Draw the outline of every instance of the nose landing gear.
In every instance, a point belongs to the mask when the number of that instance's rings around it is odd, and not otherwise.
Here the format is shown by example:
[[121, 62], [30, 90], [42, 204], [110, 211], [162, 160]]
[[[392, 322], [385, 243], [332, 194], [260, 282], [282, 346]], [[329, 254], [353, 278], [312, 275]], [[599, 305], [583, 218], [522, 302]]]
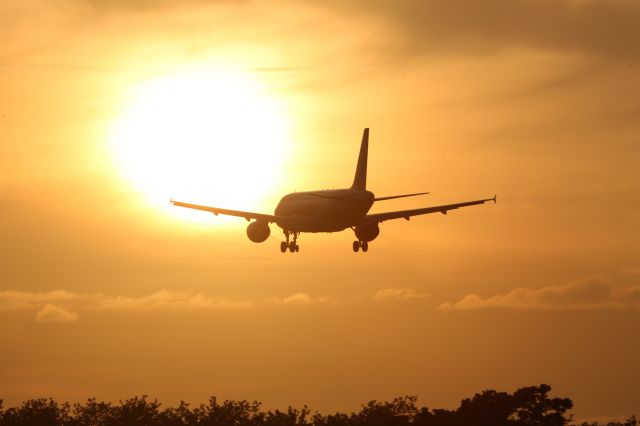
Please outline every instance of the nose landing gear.
[[[286, 240], [281, 242], [280, 247], [280, 251], [284, 254], [288, 249], [290, 253], [299, 252], [299, 246], [297, 243], [297, 238], [299, 233], [295, 232], [291, 232], [286, 230], [284, 232]], [[293, 235], [293, 239], [294, 240], [290, 241], [290, 235]]]

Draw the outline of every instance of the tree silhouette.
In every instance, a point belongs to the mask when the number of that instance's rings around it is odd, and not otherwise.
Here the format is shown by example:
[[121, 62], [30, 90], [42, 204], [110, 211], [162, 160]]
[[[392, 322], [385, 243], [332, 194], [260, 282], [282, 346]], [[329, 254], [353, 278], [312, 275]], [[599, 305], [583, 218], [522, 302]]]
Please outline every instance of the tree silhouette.
[[74, 404], [74, 412], [73, 421], [70, 425], [77, 426], [93, 425], [96, 426], [105, 426], [113, 424], [113, 420], [114, 412], [111, 403], [103, 402], [99, 402], [94, 398], [89, 398], [84, 405], [79, 403]]
[[499, 426], [512, 424], [510, 418], [515, 410], [513, 396], [503, 392], [497, 392], [493, 390], [486, 390], [480, 394], [476, 394], [472, 399], [465, 399], [461, 401], [461, 405], [456, 411], [458, 419], [458, 424], [468, 424], [469, 421], [478, 426]]
[[175, 408], [170, 407], [164, 410], [161, 414], [158, 424], [161, 426], [186, 426], [199, 424], [197, 414], [193, 411], [189, 409], [189, 404], [183, 401]]
[[386, 402], [380, 403], [376, 401], [370, 401], [368, 404], [364, 405], [359, 413], [352, 415], [350, 424], [354, 426], [369, 425], [374, 425], [403, 426], [411, 424], [413, 419], [418, 411], [416, 405], [417, 397], [413, 396], [396, 398], [391, 402]]
[[605, 425], [597, 422], [584, 422], [579, 425], [580, 426], [638, 426], [639, 423], [635, 415], [630, 417], [623, 423], [617, 422], [610, 422]]
[[218, 404], [216, 397], [211, 397], [207, 405], [202, 405], [194, 411], [199, 422], [204, 425], [211, 426], [221, 426], [225, 425], [232, 426], [247, 426], [254, 425], [263, 415], [260, 411], [260, 403], [256, 401], [250, 403], [246, 400], [238, 401], [225, 400], [222, 404]]
[[286, 412], [275, 410], [274, 412], [268, 411], [264, 419], [264, 425], [273, 426], [302, 426], [309, 425], [307, 418], [311, 411], [305, 406], [300, 410], [290, 407], [289, 406]]
[[[150, 400], [147, 395], [128, 399], [115, 404], [90, 398], [84, 403], [75, 403], [72, 408], [68, 403], [59, 404], [50, 398], [31, 399], [14, 408], [5, 409], [0, 398], [0, 426], [123, 426], [127, 425], [164, 426], [423, 426], [568, 426], [572, 418], [567, 412], [574, 406], [570, 398], [550, 398], [551, 386], [544, 384], [538, 386], [522, 387], [512, 394], [493, 390], [486, 390], [462, 401], [456, 410], [432, 409], [417, 406], [417, 396], [400, 397], [388, 402], [371, 401], [362, 405], [358, 412], [329, 414], [313, 413], [305, 406], [301, 409], [290, 407], [286, 410], [263, 411], [259, 402], [225, 400], [221, 403], [214, 397], [192, 409], [189, 404], [183, 401], [176, 407], [160, 409], [161, 405], [156, 399]], [[584, 422], [578, 426], [638, 426], [637, 419], [633, 416], [623, 423], [612, 422], [605, 425]]]
[[342, 413], [337, 413], [330, 415], [325, 416], [319, 413], [315, 413], [312, 418], [312, 425], [317, 426], [338, 426], [349, 425], [350, 419], [349, 415]]
[[511, 417], [517, 424], [526, 425], [538, 425], [559, 426], [567, 424], [570, 418], [565, 417], [565, 413], [573, 407], [572, 401], [567, 398], [549, 398], [548, 395], [552, 387], [546, 384], [543, 384], [537, 387], [532, 386], [519, 389], [512, 395], [515, 402], [515, 410]]
[[70, 414], [70, 406], [67, 402], [60, 405], [51, 398], [40, 398], [38, 399], [33, 399], [23, 402], [19, 407], [11, 408], [2, 413], [2, 425], [5, 426], [23, 425], [28, 426], [54, 425], [68, 425], [71, 419]]
[[157, 424], [160, 416], [158, 410], [161, 404], [155, 399], [152, 402], [147, 400], [148, 396], [144, 395], [141, 397], [134, 397], [120, 402], [119, 406], [114, 407], [113, 419], [111, 421], [114, 426], [123, 426], [146, 425]]

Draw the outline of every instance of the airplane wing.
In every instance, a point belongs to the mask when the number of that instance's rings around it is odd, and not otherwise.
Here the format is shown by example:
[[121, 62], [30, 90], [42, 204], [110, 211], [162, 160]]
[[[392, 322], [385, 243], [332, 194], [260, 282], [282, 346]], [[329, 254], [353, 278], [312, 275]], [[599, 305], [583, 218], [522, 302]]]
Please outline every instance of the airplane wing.
[[270, 223], [278, 221], [281, 222], [286, 222], [288, 219], [280, 216], [257, 213], [234, 210], [220, 208], [200, 205], [171, 200], [171, 204], [177, 206], [210, 212], [217, 216], [219, 214], [227, 215], [231, 216], [242, 217], [249, 221], [252, 219], [266, 221]]
[[496, 202], [496, 196], [491, 198], [452, 204], [407, 210], [370, 214], [366, 215], [359, 224], [366, 224], [379, 223], [388, 220], [403, 218], [408, 220], [413, 216], [434, 213], [438, 213], [447, 214], [448, 211], [463, 207], [481, 204], [490, 201]]
[[393, 199], [410, 197], [429, 194], [429, 192], [422, 192], [418, 193], [406, 194], [401, 195], [397, 195], [381, 197], [377, 197], [373, 200], [375, 201], [380, 201]]

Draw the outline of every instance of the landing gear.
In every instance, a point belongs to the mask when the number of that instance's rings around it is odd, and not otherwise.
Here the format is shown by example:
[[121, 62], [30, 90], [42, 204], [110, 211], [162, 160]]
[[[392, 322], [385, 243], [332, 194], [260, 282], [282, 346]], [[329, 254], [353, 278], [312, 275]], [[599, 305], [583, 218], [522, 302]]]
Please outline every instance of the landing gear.
[[[280, 250], [283, 254], [288, 249], [290, 253], [299, 252], [299, 246], [297, 243], [297, 238], [299, 233], [289, 231], [285, 230], [284, 233], [287, 241], [282, 241], [280, 245]], [[293, 235], [293, 240], [290, 241], [290, 235]]]
[[363, 252], [367, 252], [368, 250], [368, 242], [366, 241], [354, 241], [353, 244], [353, 250], [354, 252], [358, 252], [360, 248], [361, 248]]

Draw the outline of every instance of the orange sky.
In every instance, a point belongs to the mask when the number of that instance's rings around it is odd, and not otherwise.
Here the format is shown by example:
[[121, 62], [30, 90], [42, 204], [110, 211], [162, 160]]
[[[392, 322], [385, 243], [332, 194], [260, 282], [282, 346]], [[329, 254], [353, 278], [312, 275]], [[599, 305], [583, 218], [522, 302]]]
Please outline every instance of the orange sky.
[[[3, 343], [0, 353], [0, 395], [8, 405], [43, 395], [75, 401], [91, 396], [114, 400], [145, 392], [170, 405], [181, 399], [199, 403], [209, 397], [260, 399], [268, 407], [306, 404], [321, 411], [352, 410], [367, 400], [414, 394], [431, 407], [455, 408], [459, 400], [485, 388], [511, 391], [526, 385], [550, 383], [558, 395], [574, 398], [576, 418], [638, 415], [640, 356], [640, 200], [638, 196], [640, 145], [640, 4], [634, 0], [508, 0], [300, 2], [5, 0], [0, 5], [0, 238], [0, 315]], [[170, 196], [226, 207], [271, 212], [282, 195], [291, 191], [349, 186], [363, 127], [371, 127], [368, 187], [379, 196], [431, 190], [429, 197], [382, 202], [375, 212], [498, 195], [500, 203], [383, 224], [367, 255], [351, 253], [352, 233], [301, 236], [299, 255], [281, 255], [279, 229], [261, 246], [246, 239], [245, 222], [169, 207]]]

